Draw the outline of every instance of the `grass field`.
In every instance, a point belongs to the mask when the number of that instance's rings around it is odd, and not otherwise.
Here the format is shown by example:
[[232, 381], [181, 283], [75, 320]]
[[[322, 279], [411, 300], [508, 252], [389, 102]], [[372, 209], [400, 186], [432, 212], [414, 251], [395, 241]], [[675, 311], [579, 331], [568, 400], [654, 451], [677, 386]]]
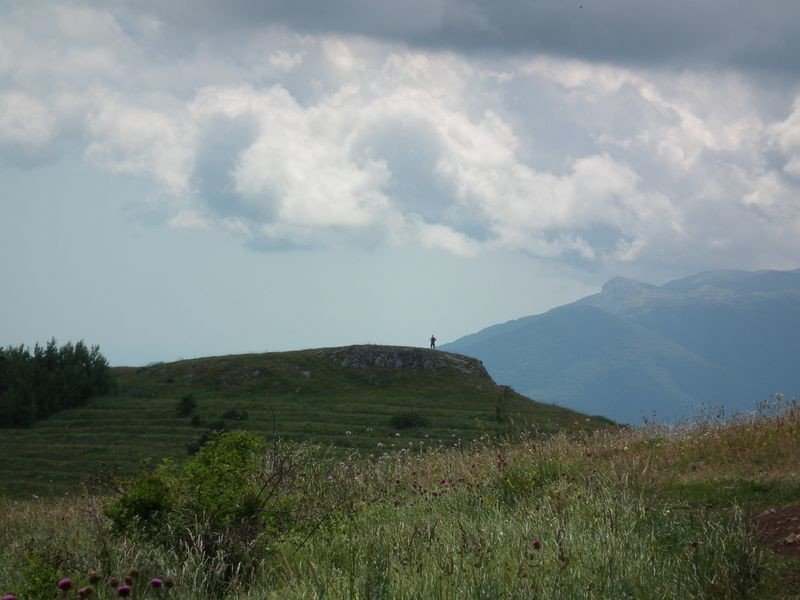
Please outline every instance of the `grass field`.
[[[18, 600], [78, 597], [76, 589], [95, 580], [93, 598], [118, 598], [110, 580], [131, 575], [136, 598], [253, 600], [295, 598], [597, 598], [756, 598], [786, 600], [800, 597], [800, 406], [778, 397], [753, 414], [724, 419], [712, 413], [675, 427], [618, 428], [604, 420], [533, 402], [491, 382], [478, 363], [461, 357], [415, 350], [418, 368], [355, 368], [350, 360], [364, 348], [214, 358], [117, 370], [117, 392], [23, 430], [5, 431], [0, 443], [4, 497], [0, 501], [0, 593], [13, 592]], [[190, 458], [185, 448], [224, 414], [240, 431], [218, 438]], [[73, 590], [59, 593], [55, 584], [66, 576], [75, 581]], [[148, 587], [155, 577], [176, 583], [172, 589]], [[110, 486], [90, 484], [98, 472]], [[108, 480], [114, 469], [126, 476]]]
[[[365, 453], [380, 453], [413, 443], [417, 447], [468, 446], [483, 434], [505, 435], [534, 424], [540, 431], [597, 429], [612, 426], [606, 419], [588, 417], [559, 407], [534, 402], [494, 383], [476, 361], [429, 350], [380, 347], [349, 348], [230, 356], [190, 360], [139, 368], [114, 368], [117, 387], [115, 394], [94, 399], [81, 408], [61, 412], [27, 429], [5, 430], [0, 438], [0, 487], [6, 497], [49, 496], [80, 492], [82, 485], [111, 474], [131, 473], [144, 461], [187, 457], [186, 445], [194, 443], [210, 428], [218, 427], [222, 419], [227, 429], [245, 428], [271, 438], [311, 442], [344, 450], [357, 449]], [[388, 356], [399, 353], [407, 359], [437, 362], [429, 368], [345, 367], [341, 365], [351, 355], [375, 350]], [[187, 416], [177, 415], [180, 401], [190, 396], [197, 407]], [[222, 418], [227, 412], [247, 419]]]
[[[101, 571], [96, 598], [117, 597], [106, 581], [136, 568], [138, 597], [251, 599], [280, 598], [737, 598], [787, 599], [800, 597], [800, 407], [786, 402], [729, 422], [706, 418], [678, 428], [647, 428], [549, 434], [534, 432], [507, 443], [487, 435], [472, 447], [432, 449], [422, 453], [395, 450], [375, 459], [358, 451], [321, 461], [317, 449], [291, 444], [270, 445], [257, 482], [272, 482], [278, 465], [291, 464], [270, 502], [292, 518], [253, 539], [252, 552], [232, 563], [226, 549], [242, 542], [242, 530], [234, 527], [208, 537], [207, 523], [192, 526], [192, 535], [182, 538], [168, 527], [149, 537], [137, 535], [138, 522], [125, 535], [111, 527], [102, 507], [117, 498], [78, 497], [2, 502], [0, 506], [0, 587], [22, 598], [54, 597], [55, 581], [68, 575], [83, 586], [91, 569]], [[169, 591], [148, 589], [146, 582], [153, 577], [174, 577], [177, 585]], [[226, 540], [210, 552], [209, 542]]]

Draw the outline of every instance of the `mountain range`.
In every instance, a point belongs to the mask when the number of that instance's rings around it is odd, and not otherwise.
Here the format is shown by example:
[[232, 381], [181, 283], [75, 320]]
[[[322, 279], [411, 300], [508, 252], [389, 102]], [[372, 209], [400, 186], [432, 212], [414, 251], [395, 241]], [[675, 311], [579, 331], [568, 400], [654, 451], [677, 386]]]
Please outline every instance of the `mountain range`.
[[800, 392], [800, 365], [796, 346], [800, 340], [800, 269], [789, 271], [748, 271], [729, 270], [704, 272], [658, 286], [620, 277], [608, 281], [598, 293], [539, 315], [529, 316], [490, 327], [442, 346], [446, 350], [480, 358], [495, 380], [533, 398], [626, 423], [641, 423], [643, 419], [670, 422], [693, 417], [706, 410], [732, 412], [755, 410], [758, 403], [779, 392], [791, 397]]

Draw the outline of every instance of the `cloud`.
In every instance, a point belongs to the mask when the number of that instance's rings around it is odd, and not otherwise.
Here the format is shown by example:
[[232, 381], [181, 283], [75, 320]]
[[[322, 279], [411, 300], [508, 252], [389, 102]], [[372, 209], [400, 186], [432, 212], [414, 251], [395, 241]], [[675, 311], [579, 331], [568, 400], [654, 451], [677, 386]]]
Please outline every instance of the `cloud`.
[[100, 90], [91, 93], [90, 108], [86, 118], [86, 130], [91, 140], [86, 149], [86, 157], [90, 162], [114, 172], [149, 176], [164, 187], [169, 193], [178, 196], [185, 195], [189, 189], [188, 173], [193, 156], [192, 140], [193, 132], [190, 126], [184, 126], [181, 121], [162, 111], [140, 106], [132, 105], [112, 92]]
[[0, 144], [31, 150], [44, 146], [52, 140], [56, 123], [56, 119], [47, 106], [37, 98], [28, 94], [12, 91], [0, 94]]
[[791, 0], [770, 0], [754, 3], [721, 0], [650, 2], [635, 0], [611, 0], [579, 2], [512, 0], [479, 3], [474, 0], [416, 0], [399, 4], [391, 0], [329, 0], [322, 4], [313, 0], [277, 0], [269, 2], [234, 1], [221, 3], [215, 0], [158, 2], [151, 0], [135, 0], [134, 7], [157, 15], [175, 28], [202, 31], [223, 28], [238, 29], [280, 24], [296, 31], [313, 34], [327, 33], [365, 36], [392, 42], [400, 42], [419, 48], [448, 49], [460, 52], [497, 51], [512, 53], [539, 53], [597, 61], [609, 61], [638, 65], [652, 64], [684, 67], [722, 65], [782, 70], [797, 73], [800, 68], [800, 23], [797, 4]]
[[[779, 77], [771, 87], [742, 69], [654, 68], [644, 60], [609, 60], [621, 52], [602, 33], [587, 34], [586, 51], [570, 32], [573, 50], [561, 48], [554, 34], [567, 28], [564, 4], [506, 4], [509, 16], [475, 3], [459, 18], [455, 1], [421, 3], [419, 20], [370, 8], [348, 26], [343, 20], [362, 4], [353, 0], [313, 14], [305, 3], [231, 4], [227, 16], [216, 2], [179, 20], [182, 3], [15, 5], [0, 27], [0, 71], [0, 159], [33, 169], [36, 160], [80, 146], [86, 160], [100, 169], [148, 179], [159, 189], [158, 219], [172, 227], [223, 231], [260, 250], [339, 245], [414, 244], [467, 257], [498, 248], [589, 266], [624, 263], [659, 264], [691, 261], [710, 266], [724, 260], [757, 266], [800, 250], [797, 199], [800, 175], [800, 102], [786, 92], [790, 85]], [[731, 66], [759, 40], [748, 36], [737, 49], [716, 38], [708, 40], [706, 58], [725, 55]], [[489, 42], [504, 31], [516, 36], [515, 14], [523, 24], [534, 15], [540, 40]], [[681, 51], [657, 34], [639, 46], [656, 61]], [[682, 33], [690, 47], [709, 26], [712, 2], [697, 9], [698, 22]], [[643, 21], [642, 9], [618, 0], [616, 29]], [[676, 27], [680, 16], [665, 5], [651, 9], [667, 31]], [[586, 4], [583, 10], [601, 24], [612, 17], [605, 8]], [[485, 37], [474, 46], [460, 37], [470, 30]], [[192, 28], [209, 27], [216, 15], [222, 24], [200, 36]], [[780, 7], [762, 19], [776, 28]], [[778, 35], [774, 48], [762, 52], [783, 52], [785, 40]], [[504, 53], [480, 53], [481, 44], [493, 45]], [[430, 47], [433, 34], [443, 37], [435, 50]]]
[[800, 94], [794, 101], [791, 114], [784, 121], [775, 124], [772, 128], [771, 132], [774, 142], [780, 150], [784, 163], [783, 170], [788, 174], [796, 178], [800, 179]]

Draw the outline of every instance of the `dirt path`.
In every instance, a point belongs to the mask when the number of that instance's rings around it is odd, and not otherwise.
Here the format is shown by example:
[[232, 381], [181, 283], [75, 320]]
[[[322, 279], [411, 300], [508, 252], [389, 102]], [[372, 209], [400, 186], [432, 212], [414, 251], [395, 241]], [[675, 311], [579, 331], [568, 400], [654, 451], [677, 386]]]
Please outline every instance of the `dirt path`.
[[789, 506], [778, 508], [770, 508], [757, 515], [754, 520], [757, 541], [768, 547], [776, 553], [783, 556], [800, 558], [800, 506]]

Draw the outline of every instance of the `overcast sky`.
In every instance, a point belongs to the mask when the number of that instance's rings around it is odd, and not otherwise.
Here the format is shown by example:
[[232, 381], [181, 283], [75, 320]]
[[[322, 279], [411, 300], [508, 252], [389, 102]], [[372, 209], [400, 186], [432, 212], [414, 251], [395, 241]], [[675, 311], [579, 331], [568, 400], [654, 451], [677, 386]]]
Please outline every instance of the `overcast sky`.
[[794, 0], [575, 0], [226, 0], [0, 1], [0, 345], [82, 339], [99, 346], [114, 365], [208, 355], [364, 343], [425, 345], [432, 332], [444, 343], [495, 323], [540, 312], [597, 291], [604, 281], [619, 274], [654, 283], [712, 268], [800, 268], [800, 4]]

